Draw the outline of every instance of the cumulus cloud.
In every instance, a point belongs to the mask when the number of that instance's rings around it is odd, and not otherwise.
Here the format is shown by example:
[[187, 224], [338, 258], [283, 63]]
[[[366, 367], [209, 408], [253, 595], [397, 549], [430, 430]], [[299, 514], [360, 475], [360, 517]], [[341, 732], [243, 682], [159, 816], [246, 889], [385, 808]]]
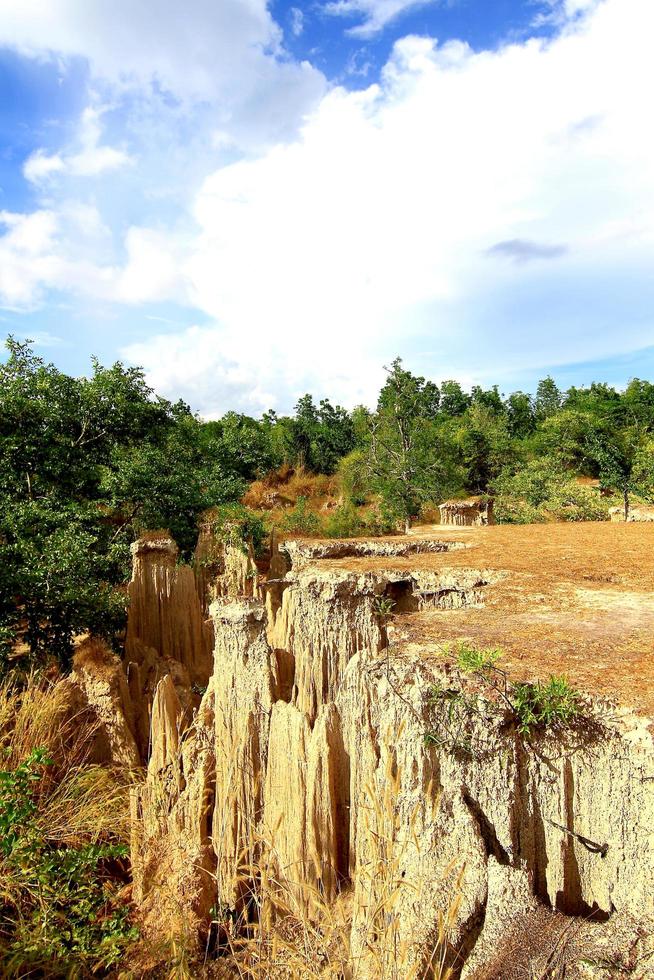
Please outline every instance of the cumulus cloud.
[[[652, 343], [651, 249], [654, 242], [654, 145], [647, 125], [654, 70], [649, 48], [654, 22], [651, 0], [606, 0], [577, 11], [570, 0], [567, 18], [555, 38], [530, 40], [478, 53], [459, 41], [440, 46], [433, 38], [405, 37], [396, 43], [379, 83], [354, 93], [338, 87], [325, 94], [296, 135], [223, 166], [214, 166], [195, 193], [189, 222], [134, 222], [123, 231], [121, 255], [100, 258], [102, 235], [91, 214], [64, 217], [60, 207], [42, 208], [41, 226], [28, 227], [31, 216], [14, 216], [0, 240], [0, 274], [14, 261], [15, 276], [0, 279], [0, 291], [14, 292], [13, 304], [32, 302], [43, 288], [75, 289], [126, 304], [168, 301], [194, 306], [203, 325], [164, 332], [125, 349], [124, 355], [146, 367], [154, 387], [214, 415], [236, 405], [253, 412], [274, 404], [285, 409], [306, 389], [351, 403], [372, 400], [382, 377], [381, 365], [399, 351], [421, 373], [484, 379], [503, 371], [608, 356]], [[230, 127], [213, 126], [222, 133], [221, 146], [229, 146]], [[516, 261], [489, 261], [489, 254]]]
[[[408, 37], [397, 42], [380, 83], [362, 92], [331, 91], [304, 127], [301, 139], [214, 172], [197, 195], [194, 213], [201, 232], [191, 243], [183, 269], [194, 305], [217, 323], [129, 349], [127, 354], [148, 367], [154, 382], [170, 393], [180, 389], [211, 413], [227, 407], [225, 368], [246, 399], [274, 390], [286, 405], [304, 388], [333, 393], [350, 403], [370, 395], [380, 378], [379, 366], [397, 351], [432, 351], [414, 365], [437, 374], [457, 371], [482, 377], [499, 370], [590, 359], [647, 344], [652, 328], [647, 285], [654, 226], [654, 145], [643, 120], [654, 75], [648, 40], [654, 24], [654, 9], [648, 0], [606, 0], [551, 41], [533, 40], [478, 54], [459, 42], [441, 46], [429, 38]], [[518, 260], [490, 266], [489, 253]], [[565, 260], [567, 276], [561, 281], [558, 263], [534, 259]], [[633, 276], [643, 284], [634, 295]]]
[[323, 9], [326, 13], [334, 16], [363, 18], [362, 22], [346, 30], [346, 34], [352, 37], [367, 39], [379, 33], [390, 23], [408, 11], [439, 2], [441, 0], [331, 0], [323, 5]]
[[[323, 75], [306, 62], [297, 62], [286, 57], [281, 29], [270, 14], [266, 0], [192, 0], [182, 5], [178, 0], [116, 0], [48, 0], [3, 0], [0, 22], [0, 45], [7, 45], [28, 56], [65, 58], [82, 57], [88, 60], [93, 77], [109, 83], [117, 90], [137, 86], [153, 94], [163, 90], [180, 100], [215, 104], [224, 128], [237, 118], [241, 131], [246, 130], [250, 113], [253, 127], [261, 124], [260, 105], [274, 106], [278, 114], [285, 106], [285, 120], [277, 135], [286, 137], [295, 131], [303, 114], [311, 108], [326, 88]], [[286, 99], [292, 89], [295, 103], [286, 106]]]

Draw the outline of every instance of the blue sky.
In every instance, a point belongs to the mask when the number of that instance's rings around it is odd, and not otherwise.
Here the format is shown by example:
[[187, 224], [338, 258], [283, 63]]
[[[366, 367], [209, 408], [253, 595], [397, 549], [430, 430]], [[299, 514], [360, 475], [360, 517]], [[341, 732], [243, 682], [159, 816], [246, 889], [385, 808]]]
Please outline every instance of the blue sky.
[[0, 329], [35, 339], [41, 354], [76, 374], [88, 371], [90, 355], [142, 364], [156, 389], [212, 417], [230, 408], [251, 412], [289, 408], [306, 389], [350, 404], [373, 401], [386, 363], [399, 353], [411, 368], [435, 378], [531, 390], [549, 372], [565, 386], [603, 379], [622, 386], [631, 376], [654, 377], [654, 145], [649, 94], [654, 88], [654, 67], [648, 47], [654, 23], [652, 0], [330, 0], [265, 4], [263, 0], [49, 0], [0, 0]]

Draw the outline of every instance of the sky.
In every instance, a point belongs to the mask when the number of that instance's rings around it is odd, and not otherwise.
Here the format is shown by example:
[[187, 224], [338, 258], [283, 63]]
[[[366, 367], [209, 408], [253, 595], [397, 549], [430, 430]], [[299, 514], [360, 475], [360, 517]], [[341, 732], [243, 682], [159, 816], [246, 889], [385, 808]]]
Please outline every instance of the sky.
[[411, 370], [434, 379], [530, 391], [549, 373], [564, 387], [605, 380], [622, 387], [631, 377], [654, 378], [654, 125], [652, 121], [654, 3], [649, 0], [183, 0], [0, 0], [0, 333], [33, 339], [37, 353], [73, 374], [89, 373], [91, 356], [142, 366], [155, 390], [213, 419], [230, 409], [256, 415], [270, 408], [287, 412], [306, 390], [344, 405], [373, 404], [390, 360], [399, 355]]

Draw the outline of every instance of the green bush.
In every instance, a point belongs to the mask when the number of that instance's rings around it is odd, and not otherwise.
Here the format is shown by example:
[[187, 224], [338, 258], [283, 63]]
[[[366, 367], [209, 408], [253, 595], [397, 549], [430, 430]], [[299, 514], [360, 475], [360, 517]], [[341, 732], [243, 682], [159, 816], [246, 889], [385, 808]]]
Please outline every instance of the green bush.
[[504, 470], [493, 484], [495, 499], [494, 513], [498, 523], [524, 524], [551, 521], [591, 521], [608, 519], [609, 502], [600, 496], [597, 490], [580, 484], [561, 469], [560, 464], [548, 456], [530, 462], [517, 471]]
[[548, 500], [543, 506], [554, 520], [561, 521], [595, 521], [608, 520], [609, 501], [601, 497], [596, 490], [583, 486], [571, 480], [560, 486], [556, 487]]
[[110, 841], [65, 846], [51, 846], [37, 818], [36, 789], [51, 761], [44, 749], [34, 749], [23, 762], [11, 770], [0, 770], [0, 873], [3, 879], [0, 894], [0, 971], [4, 977], [33, 976], [64, 977], [82, 977], [108, 970], [121, 960], [126, 945], [137, 938], [137, 931], [129, 924], [129, 908], [116, 900], [111, 890], [108, 866], [126, 857], [127, 847]]
[[360, 450], [354, 450], [340, 461], [337, 472], [337, 477], [344, 499], [355, 505], [365, 505], [369, 488], [369, 480], [366, 468], [366, 455]]
[[559, 725], [568, 725], [580, 714], [580, 695], [571, 687], [565, 676], [551, 676], [547, 682], [523, 683], [514, 685], [512, 689], [512, 698], [519, 731], [523, 734], [530, 734], [534, 729], [551, 727]]
[[319, 536], [322, 532], [322, 522], [317, 514], [309, 510], [306, 497], [299, 497], [295, 507], [284, 515], [280, 523], [280, 530], [286, 533], [310, 536]]
[[216, 539], [234, 547], [246, 549], [250, 541], [256, 556], [260, 555], [267, 533], [264, 521], [249, 509], [241, 504], [231, 503], [216, 507], [211, 512], [211, 530]]

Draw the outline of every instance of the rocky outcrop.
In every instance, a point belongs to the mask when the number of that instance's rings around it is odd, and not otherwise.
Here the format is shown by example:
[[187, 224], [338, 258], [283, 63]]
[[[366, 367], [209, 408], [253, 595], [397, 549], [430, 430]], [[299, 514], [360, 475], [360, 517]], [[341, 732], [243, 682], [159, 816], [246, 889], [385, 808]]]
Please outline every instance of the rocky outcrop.
[[86, 748], [86, 758], [89, 763], [114, 766], [126, 772], [139, 770], [141, 763], [141, 757], [134, 735], [135, 728], [133, 706], [123, 666], [120, 660], [101, 639], [85, 637], [78, 642], [73, 659], [73, 670], [68, 676], [58, 681], [57, 686], [62, 704], [66, 705], [66, 720], [61, 721], [61, 728], [83, 726], [92, 738]]
[[149, 758], [150, 718], [155, 689], [164, 674], [170, 676], [185, 707], [198, 706], [200, 693], [206, 686], [212, 671], [213, 632], [211, 622], [205, 619], [197, 592], [194, 574], [190, 566], [177, 564], [178, 550], [174, 541], [164, 533], [152, 533], [141, 538], [131, 546], [133, 561], [132, 579], [129, 584], [129, 611], [125, 650], [125, 662], [133, 708], [136, 740], [143, 760]]
[[439, 505], [440, 523], [444, 525], [467, 526], [494, 524], [493, 505], [492, 500], [481, 501], [473, 499], [449, 501]]
[[172, 683], [160, 681], [153, 711], [151, 763], [145, 785], [134, 796], [139, 832], [133, 851], [138, 898], [146, 908], [158, 901], [162, 876], [202, 931], [213, 907], [231, 921], [246, 916], [264, 851], [267, 878], [286, 882], [298, 897], [317, 894], [329, 903], [342, 893], [351, 895], [350, 956], [358, 977], [383, 975], [384, 956], [401, 949], [406, 976], [419, 967], [429, 977], [432, 962], [445, 957], [459, 973], [466, 959], [480, 970], [492, 955], [495, 910], [508, 909], [527, 914], [536, 907], [554, 915], [613, 920], [630, 915], [643, 924], [654, 918], [654, 839], [647, 829], [654, 819], [654, 748], [646, 725], [627, 713], [608, 715], [591, 708], [583, 726], [525, 740], [479, 692], [470, 691], [475, 706], [462, 733], [451, 708], [452, 695], [466, 691], [466, 680], [433, 662], [417, 661], [387, 643], [387, 599], [400, 608], [418, 608], [421, 601], [481, 603], [492, 576], [480, 569], [444, 569], [434, 572], [360, 575], [299, 567], [269, 586], [265, 604], [255, 599], [218, 600], [210, 606], [216, 636], [213, 675], [199, 709], [186, 729]]
[[283, 568], [283, 572], [303, 567], [317, 560], [340, 559], [350, 557], [396, 557], [420, 554], [440, 553], [465, 548], [465, 544], [461, 542], [436, 540], [432, 538], [426, 538], [406, 536], [402, 538], [384, 538], [369, 540], [348, 539], [327, 541], [323, 540], [289, 539], [280, 541], [273, 539], [273, 548], [287, 557], [289, 563]]
[[[629, 522], [654, 522], [654, 507], [639, 506], [629, 508], [628, 515], [626, 519]], [[625, 522], [625, 514], [623, 505], [609, 508], [609, 514], [611, 522]]]

